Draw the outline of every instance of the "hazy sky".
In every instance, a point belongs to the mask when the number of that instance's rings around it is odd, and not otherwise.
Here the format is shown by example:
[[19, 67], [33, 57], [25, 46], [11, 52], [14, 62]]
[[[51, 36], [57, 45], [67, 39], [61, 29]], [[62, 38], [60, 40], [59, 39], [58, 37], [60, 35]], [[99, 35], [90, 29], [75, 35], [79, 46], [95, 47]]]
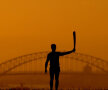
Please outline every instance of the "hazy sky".
[[49, 51], [50, 49], [50, 44], [53, 43], [57, 44], [57, 50], [63, 51], [65, 50], [69, 50], [73, 49], [73, 30], [76, 30], [77, 36], [77, 42], [76, 51], [78, 52], [87, 54], [102, 58], [106, 60], [108, 60], [108, 0], [0, 0], [0, 58], [1, 62], [12, 58], [18, 56], [31, 53], [34, 52], [45, 51]]

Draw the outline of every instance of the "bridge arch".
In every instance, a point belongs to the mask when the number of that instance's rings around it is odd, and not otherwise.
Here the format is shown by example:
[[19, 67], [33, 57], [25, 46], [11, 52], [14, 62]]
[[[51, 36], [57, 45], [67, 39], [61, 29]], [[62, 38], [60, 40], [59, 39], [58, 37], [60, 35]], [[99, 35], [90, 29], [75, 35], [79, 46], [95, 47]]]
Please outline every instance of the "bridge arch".
[[[37, 61], [35, 60], [40, 61], [38, 60], [42, 61], [43, 58], [45, 61], [46, 55], [47, 57], [48, 52], [37, 52], [39, 53], [34, 53], [21, 56], [11, 59], [0, 64], [0, 74], [3, 75], [18, 67], [20, 67], [20, 66], [25, 64], [28, 63], [32, 62], [33, 61]], [[86, 63], [97, 68], [103, 72], [108, 72], [108, 62], [100, 58], [95, 57], [93, 56], [87, 55], [80, 53], [72, 53], [72, 54], [61, 57], [61, 59], [73, 59], [81, 62]], [[71, 70], [70, 71], [71, 73]]]

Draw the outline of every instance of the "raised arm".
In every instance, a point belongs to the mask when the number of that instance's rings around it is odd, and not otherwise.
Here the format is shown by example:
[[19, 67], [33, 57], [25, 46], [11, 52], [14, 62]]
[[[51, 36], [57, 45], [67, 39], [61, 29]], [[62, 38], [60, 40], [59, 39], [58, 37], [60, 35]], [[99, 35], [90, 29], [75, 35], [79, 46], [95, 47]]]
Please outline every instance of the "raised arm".
[[75, 52], [75, 47], [73, 50], [65, 52], [60, 52], [59, 56], [60, 55], [61, 56], [69, 54], [73, 52]]
[[47, 68], [49, 60], [49, 56], [48, 54], [45, 64], [45, 73], [47, 73]]

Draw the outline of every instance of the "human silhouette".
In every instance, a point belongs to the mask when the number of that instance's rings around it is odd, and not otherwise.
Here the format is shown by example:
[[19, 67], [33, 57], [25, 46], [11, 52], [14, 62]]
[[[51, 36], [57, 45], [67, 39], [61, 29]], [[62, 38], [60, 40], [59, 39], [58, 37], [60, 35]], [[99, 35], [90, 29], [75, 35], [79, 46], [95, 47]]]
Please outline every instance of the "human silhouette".
[[45, 73], [47, 73], [47, 67], [49, 60], [50, 62], [50, 71], [49, 69], [50, 73], [50, 90], [54, 89], [53, 88], [53, 84], [54, 74], [55, 76], [55, 89], [58, 90], [59, 78], [60, 69], [59, 60], [59, 56], [61, 56], [69, 54], [73, 52], [75, 52], [75, 46], [73, 50], [66, 52], [56, 52], [56, 44], [52, 44], [51, 46], [52, 52], [50, 52], [47, 56], [47, 58], [45, 64]]

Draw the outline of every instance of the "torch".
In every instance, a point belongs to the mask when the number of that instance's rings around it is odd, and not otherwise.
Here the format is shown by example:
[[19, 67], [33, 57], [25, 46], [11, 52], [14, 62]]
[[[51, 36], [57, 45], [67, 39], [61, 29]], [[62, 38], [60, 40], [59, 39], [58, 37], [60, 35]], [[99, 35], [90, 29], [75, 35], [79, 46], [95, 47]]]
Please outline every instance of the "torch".
[[73, 34], [73, 38], [74, 44], [74, 50], [76, 46], [76, 32], [74, 30]]

